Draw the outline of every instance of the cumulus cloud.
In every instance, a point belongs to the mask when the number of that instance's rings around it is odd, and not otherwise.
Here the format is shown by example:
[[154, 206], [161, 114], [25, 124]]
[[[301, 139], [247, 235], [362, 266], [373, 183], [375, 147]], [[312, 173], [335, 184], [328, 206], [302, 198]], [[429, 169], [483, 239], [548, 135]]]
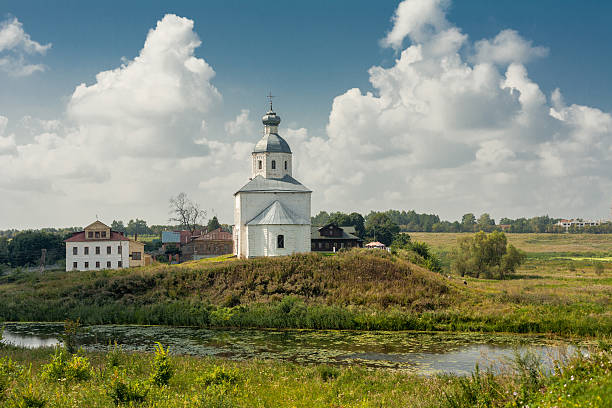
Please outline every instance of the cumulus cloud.
[[52, 44], [50, 43], [43, 45], [31, 39], [30, 35], [24, 31], [23, 25], [16, 17], [0, 22], [0, 69], [14, 76], [27, 76], [39, 71], [43, 71], [47, 68], [42, 64], [32, 64], [27, 62], [25, 56], [28, 55], [43, 55], [51, 48]]
[[[327, 129], [327, 137], [311, 138], [293, 150], [306, 157], [299, 164], [306, 183], [315, 190], [315, 207], [329, 209], [414, 208], [456, 219], [466, 211], [489, 212], [499, 216], [530, 216], [547, 213], [558, 216], [602, 217], [607, 214], [612, 184], [612, 115], [598, 109], [586, 106], [565, 104], [558, 90], [549, 99], [529, 76], [527, 68], [528, 61], [548, 55], [548, 48], [534, 45], [513, 30], [504, 30], [491, 39], [481, 39], [474, 43], [445, 17], [448, 2], [435, 0], [405, 0], [398, 7], [392, 20], [393, 26], [380, 44], [399, 50], [398, 60], [390, 67], [374, 66], [369, 71], [372, 91], [348, 90], [334, 99]], [[412, 44], [405, 48], [401, 45], [407, 36]]]
[[476, 53], [473, 60], [479, 63], [494, 63], [498, 64], [521, 63], [526, 63], [535, 58], [547, 56], [549, 51], [546, 47], [538, 46], [532, 46], [532, 42], [524, 39], [514, 30], [508, 29], [501, 31], [493, 40], [485, 39], [476, 42], [475, 47]]
[[[565, 102], [559, 89], [548, 96], [529, 75], [528, 62], [547, 53], [544, 49], [508, 29], [491, 38], [474, 41], [446, 19], [447, 0], [406, 0], [398, 6], [382, 45], [398, 50], [397, 59], [389, 67], [375, 66], [369, 69], [370, 90], [352, 88], [334, 98], [325, 132], [317, 135], [306, 128], [279, 128], [294, 153], [294, 175], [313, 190], [313, 213], [321, 209], [367, 212], [372, 209], [402, 208], [437, 213], [444, 218], [456, 219], [466, 212], [488, 212], [497, 218], [540, 215], [598, 217], [607, 215], [612, 187], [612, 115], [599, 109]], [[158, 220], [164, 216], [168, 197], [184, 190], [208, 208], [214, 208], [222, 220], [231, 221], [233, 202], [230, 196], [249, 179], [251, 149], [259, 137], [259, 125], [245, 108], [229, 121], [220, 123], [214, 107], [223, 100], [212, 82], [215, 70], [193, 53], [200, 44], [191, 20], [167, 14], [149, 33], [140, 54], [113, 70], [101, 72], [93, 83], [78, 85], [67, 106], [67, 122], [24, 120], [21, 127], [31, 126], [30, 137], [6, 135], [6, 119], [0, 118], [0, 192], [12, 192], [0, 204], [2, 214], [19, 207], [33, 225], [86, 223], [98, 212], [104, 219], [137, 217]], [[53, 215], [39, 212], [36, 199], [44, 199]], [[410, 45], [402, 45], [408, 36]]]
[[[227, 175], [249, 167], [227, 163], [219, 168], [219, 160], [231, 159], [232, 152], [243, 151], [240, 144], [223, 146], [213, 140], [202, 139], [203, 124], [210, 121], [207, 116], [221, 99], [220, 93], [210, 82], [216, 72], [204, 60], [195, 56], [195, 49], [201, 45], [192, 20], [170, 14], [163, 17], [148, 34], [142, 50], [133, 60], [126, 60], [116, 69], [100, 72], [93, 83], [77, 85], [66, 107], [66, 120], [41, 120], [27, 116], [18, 122], [19, 136], [2, 136], [0, 143], [0, 173], [4, 175], [0, 181], [0, 191], [13, 192], [10, 200], [1, 200], [0, 209], [6, 213], [11, 209], [23, 208], [23, 214], [33, 214], [41, 219], [27, 219], [29, 224], [85, 223], [94, 215], [116, 211], [117, 216], [159, 217], [160, 212], [165, 214], [168, 197], [181, 191], [190, 191], [194, 197], [202, 199], [205, 194], [197, 189], [199, 182], [217, 171]], [[28, 204], [43, 196], [54, 211], [54, 216], [38, 211], [27, 212]], [[24, 202], [19, 193], [29, 194], [29, 201]], [[2, 118], [0, 125], [6, 127], [6, 120]], [[240, 184], [237, 176], [233, 183]], [[81, 216], [77, 221], [69, 218]]]

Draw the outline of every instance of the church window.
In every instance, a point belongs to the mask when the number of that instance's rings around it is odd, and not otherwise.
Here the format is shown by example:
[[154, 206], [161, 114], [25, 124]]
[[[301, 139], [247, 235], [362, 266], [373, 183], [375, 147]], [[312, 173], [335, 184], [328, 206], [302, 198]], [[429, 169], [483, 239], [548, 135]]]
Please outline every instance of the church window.
[[258, 169], [262, 169], [262, 162], [260, 159], [258, 162]]
[[287, 170], [288, 166], [287, 161], [285, 161], [284, 164], [284, 169]]
[[272, 160], [271, 164], [271, 168], [274, 169], [276, 169], [276, 164], [275, 160]]
[[277, 248], [284, 248], [284, 235], [278, 235], [277, 238]]

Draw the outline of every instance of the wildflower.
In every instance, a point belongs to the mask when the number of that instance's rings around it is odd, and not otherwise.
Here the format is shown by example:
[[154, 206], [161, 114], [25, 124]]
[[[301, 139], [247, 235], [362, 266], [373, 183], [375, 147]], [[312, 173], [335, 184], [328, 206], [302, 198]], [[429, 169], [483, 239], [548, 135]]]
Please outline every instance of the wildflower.
[[574, 376], [572, 375], [570, 379], [572, 382], [574, 380]]

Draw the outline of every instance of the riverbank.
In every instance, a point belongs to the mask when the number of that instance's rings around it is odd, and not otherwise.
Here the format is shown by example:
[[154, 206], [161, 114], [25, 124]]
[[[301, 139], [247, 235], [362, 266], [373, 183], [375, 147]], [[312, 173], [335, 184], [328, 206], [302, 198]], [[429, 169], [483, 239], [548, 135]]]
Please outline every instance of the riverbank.
[[161, 265], [112, 271], [29, 273], [0, 277], [0, 319], [7, 321], [57, 321], [80, 319], [83, 324], [156, 324], [177, 326], [336, 329], [369, 330], [414, 330], [543, 333], [586, 336], [608, 336], [612, 334], [611, 271], [608, 265], [600, 274], [590, 264], [578, 265], [574, 261], [530, 258], [514, 279], [499, 281], [470, 278], [466, 279], [434, 273], [386, 252], [361, 250], [326, 256], [312, 254], [251, 260], [199, 261], [176, 265]]
[[536, 406], [543, 407], [609, 407], [612, 403], [612, 362], [610, 352], [602, 349], [592, 350], [587, 357], [566, 356], [554, 374], [545, 374], [535, 359], [528, 355], [519, 356], [510, 364], [498, 367], [496, 374], [483, 368], [468, 377], [445, 375], [426, 377], [387, 370], [373, 370], [357, 367], [334, 367], [326, 365], [304, 365], [256, 360], [236, 362], [213, 358], [161, 355], [156, 358], [150, 353], [127, 353], [117, 350], [107, 353], [82, 353], [77, 359], [67, 354], [59, 355], [51, 349], [28, 350], [11, 347], [0, 348], [0, 401], [8, 407], [24, 406], [26, 399], [33, 406], [58, 407], [102, 407], [127, 406], [131, 403], [146, 407], [343, 407], [413, 407], [417, 408], [486, 406], [491, 407]]

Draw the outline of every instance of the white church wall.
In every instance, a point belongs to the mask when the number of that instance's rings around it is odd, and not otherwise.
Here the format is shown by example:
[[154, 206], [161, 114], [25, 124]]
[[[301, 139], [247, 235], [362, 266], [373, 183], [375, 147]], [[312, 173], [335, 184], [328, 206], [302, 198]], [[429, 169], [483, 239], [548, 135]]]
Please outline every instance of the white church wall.
[[[249, 258], [267, 256], [283, 256], [290, 255], [294, 253], [310, 252], [310, 229], [308, 225], [255, 225], [253, 226], [247, 226], [248, 234], [248, 250], [246, 256]], [[277, 244], [279, 235], [284, 235], [284, 248], [278, 248]]]

